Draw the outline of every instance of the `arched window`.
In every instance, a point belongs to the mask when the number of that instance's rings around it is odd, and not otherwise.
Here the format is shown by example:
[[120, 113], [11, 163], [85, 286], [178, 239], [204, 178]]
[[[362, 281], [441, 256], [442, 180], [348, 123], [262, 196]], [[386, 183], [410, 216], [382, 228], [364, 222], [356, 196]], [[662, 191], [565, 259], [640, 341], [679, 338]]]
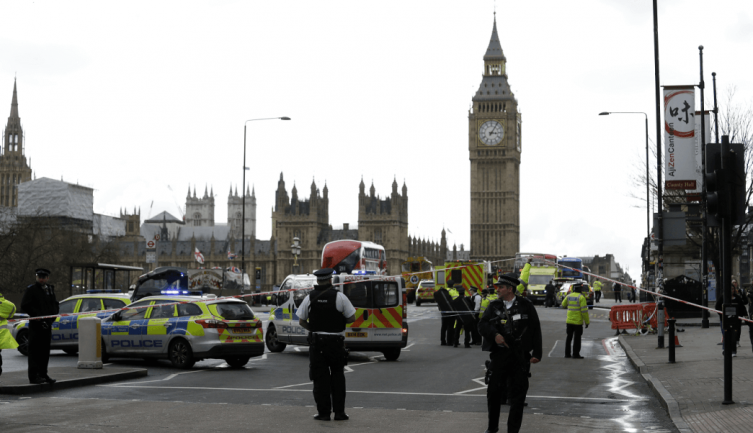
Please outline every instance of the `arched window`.
[[194, 221], [194, 226], [200, 226], [201, 224], [201, 214], [197, 212], [193, 215]]

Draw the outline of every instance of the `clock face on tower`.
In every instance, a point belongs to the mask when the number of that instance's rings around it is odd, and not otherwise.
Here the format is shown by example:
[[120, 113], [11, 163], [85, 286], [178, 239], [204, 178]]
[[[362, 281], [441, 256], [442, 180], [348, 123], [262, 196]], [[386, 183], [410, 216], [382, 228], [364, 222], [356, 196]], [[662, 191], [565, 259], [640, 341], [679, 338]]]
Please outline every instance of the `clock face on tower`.
[[499, 144], [503, 138], [504, 134], [504, 130], [502, 125], [498, 122], [494, 120], [490, 120], [482, 124], [479, 130], [479, 138], [483, 143], [487, 145], [492, 146]]

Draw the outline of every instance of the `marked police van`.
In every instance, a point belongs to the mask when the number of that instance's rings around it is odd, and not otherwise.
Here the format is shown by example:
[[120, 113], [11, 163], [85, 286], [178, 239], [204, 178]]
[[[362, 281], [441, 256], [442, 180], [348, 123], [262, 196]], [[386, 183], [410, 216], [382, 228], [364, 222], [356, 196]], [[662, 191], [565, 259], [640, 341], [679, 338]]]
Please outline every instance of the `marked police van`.
[[[106, 318], [114, 312], [98, 313], [98, 311], [124, 308], [130, 301], [128, 295], [116, 291], [98, 290], [90, 290], [88, 293], [69, 297], [59, 303], [59, 314], [83, 313], [90, 312], [92, 313], [57, 318], [51, 327], [51, 349], [59, 349], [73, 356], [78, 352], [78, 320], [83, 317], [93, 317]], [[27, 356], [29, 337], [28, 321], [21, 321], [16, 323], [11, 333], [19, 345], [18, 350], [22, 355]]]
[[[345, 294], [356, 309], [355, 322], [346, 325], [345, 344], [351, 351], [380, 352], [390, 361], [398, 360], [402, 348], [406, 347], [408, 338], [407, 301], [402, 277], [395, 277], [371, 275], [344, 275], [333, 275], [333, 287]], [[308, 331], [300, 326], [297, 309], [316, 283], [316, 277], [310, 273], [305, 275], [290, 275], [284, 281], [277, 295], [276, 304], [271, 313], [265, 340], [268, 349], [273, 352], [282, 352], [288, 344], [307, 346]]]
[[225, 299], [212, 296], [155, 296], [143, 298], [130, 305], [128, 309], [115, 313], [102, 322], [102, 359], [123, 357], [153, 359], [169, 359], [173, 366], [179, 368], [191, 368], [196, 362], [209, 358], [224, 359], [232, 368], [239, 368], [246, 364], [250, 358], [263, 355], [264, 349], [262, 322], [256, 317], [247, 303], [239, 299]]

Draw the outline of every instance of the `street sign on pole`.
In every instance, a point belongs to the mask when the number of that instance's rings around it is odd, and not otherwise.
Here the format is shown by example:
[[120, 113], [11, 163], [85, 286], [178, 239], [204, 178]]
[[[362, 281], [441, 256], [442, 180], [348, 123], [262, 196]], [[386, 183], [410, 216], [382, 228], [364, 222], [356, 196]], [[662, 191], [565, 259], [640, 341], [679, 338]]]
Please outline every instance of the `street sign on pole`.
[[152, 263], [156, 263], [157, 259], [156, 251], [147, 251], [146, 254], [146, 263], [150, 264]]

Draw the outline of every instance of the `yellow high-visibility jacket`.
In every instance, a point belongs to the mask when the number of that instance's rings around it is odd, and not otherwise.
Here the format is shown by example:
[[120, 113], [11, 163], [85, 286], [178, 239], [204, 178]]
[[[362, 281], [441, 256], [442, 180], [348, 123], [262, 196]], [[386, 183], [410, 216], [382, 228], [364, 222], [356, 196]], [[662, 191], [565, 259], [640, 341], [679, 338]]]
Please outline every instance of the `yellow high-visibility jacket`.
[[590, 324], [590, 321], [588, 313], [588, 307], [586, 298], [581, 293], [573, 292], [566, 296], [562, 302], [562, 306], [567, 308], [568, 311], [567, 316], [566, 323], [575, 325]]
[[598, 281], [594, 282], [593, 287], [594, 291], [601, 291], [602, 287], [602, 285], [601, 281], [597, 280]]
[[524, 266], [523, 270], [521, 272], [520, 279], [526, 284], [519, 284], [517, 287], [517, 291], [522, 295], [529, 280], [531, 264], [527, 262]]

